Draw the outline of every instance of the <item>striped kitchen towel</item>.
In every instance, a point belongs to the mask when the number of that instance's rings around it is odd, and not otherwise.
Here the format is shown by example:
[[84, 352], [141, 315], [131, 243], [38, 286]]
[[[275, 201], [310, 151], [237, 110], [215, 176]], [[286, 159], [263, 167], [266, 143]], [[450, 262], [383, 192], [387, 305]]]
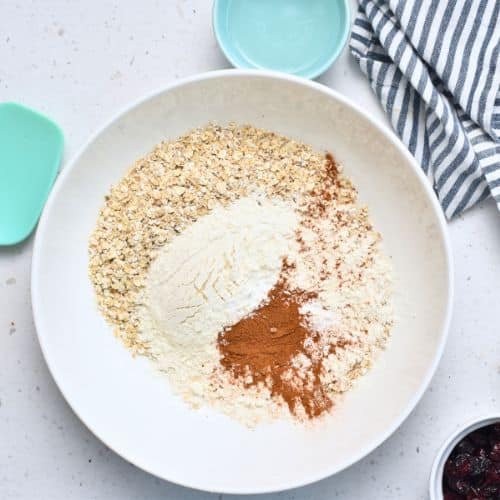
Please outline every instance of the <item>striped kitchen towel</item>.
[[398, 134], [432, 182], [447, 218], [451, 218], [491, 194], [500, 208], [500, 0], [359, 0], [359, 8], [351, 35], [350, 48], [361, 69], [367, 76]]

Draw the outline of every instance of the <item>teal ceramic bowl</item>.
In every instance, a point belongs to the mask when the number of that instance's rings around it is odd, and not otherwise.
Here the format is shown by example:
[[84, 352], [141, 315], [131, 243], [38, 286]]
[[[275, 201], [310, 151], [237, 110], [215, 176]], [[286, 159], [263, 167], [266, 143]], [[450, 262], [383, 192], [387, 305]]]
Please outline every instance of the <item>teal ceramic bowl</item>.
[[315, 78], [328, 69], [340, 54], [347, 40], [350, 26], [349, 8], [346, 0], [215, 0], [213, 10], [213, 24], [215, 36], [225, 56], [237, 68], [271, 69], [308, 78]]

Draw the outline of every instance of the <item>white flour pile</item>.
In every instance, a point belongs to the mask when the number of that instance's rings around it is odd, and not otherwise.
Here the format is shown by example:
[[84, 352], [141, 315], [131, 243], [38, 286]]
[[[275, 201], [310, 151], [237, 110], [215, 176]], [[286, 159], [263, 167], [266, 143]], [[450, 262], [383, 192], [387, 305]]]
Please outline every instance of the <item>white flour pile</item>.
[[[144, 295], [143, 318], [140, 340], [148, 345], [159, 369], [168, 373], [174, 389], [197, 407], [205, 402], [214, 385], [213, 370], [218, 363], [217, 336], [226, 326], [233, 324], [256, 309], [278, 279], [282, 264], [282, 257], [290, 253], [296, 244], [294, 234], [299, 219], [290, 204], [278, 199], [269, 199], [261, 194], [242, 198], [227, 207], [219, 206], [196, 222], [163, 248], [151, 266]], [[217, 394], [217, 399], [228, 394]]]

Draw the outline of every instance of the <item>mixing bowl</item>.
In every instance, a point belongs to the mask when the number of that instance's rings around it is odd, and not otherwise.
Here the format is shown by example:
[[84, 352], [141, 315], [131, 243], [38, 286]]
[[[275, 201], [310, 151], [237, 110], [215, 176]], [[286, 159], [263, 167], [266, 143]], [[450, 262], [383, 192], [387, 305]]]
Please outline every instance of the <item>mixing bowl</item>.
[[[41, 218], [35, 242], [32, 271], [32, 303], [40, 344], [54, 379], [73, 410], [96, 436], [128, 461], [157, 476], [192, 488], [229, 493], [261, 493], [301, 486], [336, 473], [361, 459], [391, 435], [419, 401], [437, 366], [444, 345], [450, 316], [452, 293], [451, 257], [443, 214], [424, 175], [412, 157], [390, 131], [376, 123], [359, 108], [340, 95], [320, 84], [278, 73], [247, 70], [226, 70], [196, 76], [171, 85], [134, 103], [103, 127], [64, 169], [53, 190]], [[166, 379], [154, 372], [146, 359], [132, 358], [99, 314], [87, 270], [88, 263], [87, 244], [105, 195], [135, 161], [164, 139], [173, 139], [191, 129], [212, 122], [223, 124], [233, 121], [270, 129], [332, 152], [358, 187], [361, 201], [369, 207], [374, 224], [383, 235], [386, 252], [390, 255], [394, 266], [396, 322], [388, 348], [353, 390], [337, 400], [332, 415], [314, 424], [304, 425], [281, 421], [251, 429], [209, 409], [193, 410], [171, 393]]]

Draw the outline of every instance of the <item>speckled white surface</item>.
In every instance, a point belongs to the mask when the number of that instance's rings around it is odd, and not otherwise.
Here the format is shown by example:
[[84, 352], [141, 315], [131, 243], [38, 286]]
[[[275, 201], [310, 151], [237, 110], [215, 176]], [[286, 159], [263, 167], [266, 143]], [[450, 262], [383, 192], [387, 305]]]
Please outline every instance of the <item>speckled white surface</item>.
[[[16, 1], [0, 0], [0, 101], [15, 100], [45, 112], [60, 124], [66, 133], [65, 159], [69, 159], [99, 125], [130, 101], [177, 78], [212, 69], [228, 67], [213, 38], [210, 22], [211, 1], [131, 1], [90, 0], [86, 2], [55, 0]], [[266, 500], [288, 499], [323, 500], [338, 497], [348, 499], [426, 499], [429, 474], [434, 455], [443, 440], [457, 425], [478, 414], [500, 410], [500, 348], [497, 313], [500, 301], [500, 215], [489, 201], [450, 224], [456, 276], [455, 307], [450, 336], [439, 370], [419, 406], [391, 439], [362, 461], [339, 475], [304, 488], [258, 498]], [[100, 443], [77, 419], [60, 395], [47, 370], [36, 339], [30, 307], [29, 287], [32, 239], [13, 248], [0, 249], [0, 499], [182, 499], [218, 499], [219, 495], [208, 495], [163, 482], [131, 466]], [[344, 94], [385, 123], [385, 117], [355, 64], [344, 50], [342, 58], [319, 80]]]

